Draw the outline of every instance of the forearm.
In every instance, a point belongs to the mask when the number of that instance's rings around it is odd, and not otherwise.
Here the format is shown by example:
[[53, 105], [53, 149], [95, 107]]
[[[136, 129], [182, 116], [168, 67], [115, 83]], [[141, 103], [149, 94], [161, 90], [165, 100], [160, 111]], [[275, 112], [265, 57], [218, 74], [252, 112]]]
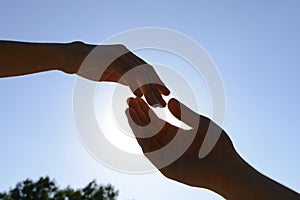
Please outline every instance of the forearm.
[[33, 43], [18, 42], [8, 41], [0, 41], [0, 77], [6, 77], [15, 76], [47, 71], [52, 70], [59, 70], [63, 71], [67, 73], [76, 73], [79, 67], [86, 56], [95, 46], [91, 45], [87, 45], [80, 42], [76, 42], [67, 44]]
[[234, 166], [231, 173], [229, 173], [230, 177], [228, 182], [223, 184], [223, 188], [220, 189], [220, 191], [224, 197], [231, 200], [240, 199], [250, 200], [255, 199], [274, 200], [278, 199], [279, 200], [285, 199], [294, 200], [300, 200], [300, 195], [294, 191], [286, 187], [267, 177], [256, 170], [247, 163], [241, 159], [240, 163], [238, 165]]

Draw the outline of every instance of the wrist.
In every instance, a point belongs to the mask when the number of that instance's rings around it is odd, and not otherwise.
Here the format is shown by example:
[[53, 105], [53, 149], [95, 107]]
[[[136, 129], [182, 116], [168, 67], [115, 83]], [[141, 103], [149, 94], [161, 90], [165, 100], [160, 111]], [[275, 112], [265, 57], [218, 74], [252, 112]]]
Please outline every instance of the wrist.
[[223, 160], [222, 164], [219, 164], [219, 173], [215, 174], [214, 180], [210, 180], [209, 183], [210, 183], [208, 189], [212, 190], [227, 199], [245, 199], [244, 197], [239, 194], [242, 190], [244, 191], [247, 186], [247, 182], [245, 176], [247, 177], [249, 173], [249, 170], [248, 165], [235, 151], [234, 156], [230, 156], [230, 158], [226, 159], [226, 162]]
[[84, 42], [74, 42], [66, 44], [65, 44], [57, 51], [59, 55], [58, 56], [58, 65], [57, 63], [58, 70], [60, 70], [64, 72], [69, 74], [73, 74], [77, 73], [82, 63], [86, 57], [96, 46], [83, 43]]
[[239, 161], [234, 165], [231, 168], [228, 179], [229, 180], [227, 186], [225, 187], [226, 191], [224, 191], [224, 193], [227, 199], [259, 199], [255, 193], [256, 191], [257, 182], [257, 178], [258, 172], [247, 163], [240, 157]]
[[300, 195], [288, 188], [273, 180], [262, 174], [255, 169], [246, 162], [238, 155], [239, 158], [236, 161], [230, 168], [228, 171], [227, 181], [223, 183], [221, 188], [219, 188], [222, 195], [227, 199], [233, 200], [238, 199], [252, 200], [253, 199], [274, 199], [272, 200], [279, 199], [299, 199]]

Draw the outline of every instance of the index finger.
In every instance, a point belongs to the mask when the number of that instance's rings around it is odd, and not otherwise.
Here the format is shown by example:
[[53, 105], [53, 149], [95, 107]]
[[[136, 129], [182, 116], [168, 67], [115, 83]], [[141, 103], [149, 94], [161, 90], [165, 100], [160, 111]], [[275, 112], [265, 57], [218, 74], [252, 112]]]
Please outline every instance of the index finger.
[[161, 107], [165, 107], [166, 105], [166, 103], [162, 96], [162, 95], [159, 89], [156, 84], [148, 84], [143, 86], [142, 86], [141, 90], [144, 95], [146, 99], [149, 104], [150, 105], [154, 107], [160, 106]]

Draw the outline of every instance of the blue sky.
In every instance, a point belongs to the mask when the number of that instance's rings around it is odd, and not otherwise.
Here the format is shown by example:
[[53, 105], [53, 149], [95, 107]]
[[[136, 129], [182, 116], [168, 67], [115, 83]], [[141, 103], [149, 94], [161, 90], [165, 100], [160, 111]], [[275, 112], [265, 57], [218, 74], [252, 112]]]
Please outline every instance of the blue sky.
[[[0, 12], [0, 40], [10, 40], [44, 42], [61, 42], [65, 43], [78, 40], [88, 43], [99, 44], [108, 37], [128, 29], [146, 27], [162, 27], [176, 30], [191, 37], [204, 47], [216, 64], [222, 77], [226, 93], [226, 115], [224, 127], [232, 139], [237, 150], [249, 163], [263, 173], [299, 192], [300, 188], [300, 162], [298, 157], [300, 136], [298, 128], [300, 120], [299, 108], [300, 94], [299, 88], [300, 62], [299, 58], [300, 46], [300, 17], [298, 1], [223, 1], [179, 1], [150, 1], [146, 2], [136, 1], [61, 1], [12, 1], [1, 1]], [[168, 180], [158, 173], [143, 175], [124, 174], [103, 166], [92, 158], [82, 146], [75, 130], [72, 106], [72, 97], [75, 75], [68, 75], [55, 71], [19, 77], [0, 79], [0, 144], [0, 190], [5, 190], [19, 181], [29, 177], [34, 179], [44, 175], [49, 175], [54, 178], [63, 186], [70, 185], [80, 187], [95, 179], [102, 183], [110, 182], [120, 190], [120, 199], [223, 199], [219, 196], [204, 189], [193, 188]], [[173, 60], [141, 52], [140, 54], [146, 61], [156, 63], [162, 62], [179, 68]]]

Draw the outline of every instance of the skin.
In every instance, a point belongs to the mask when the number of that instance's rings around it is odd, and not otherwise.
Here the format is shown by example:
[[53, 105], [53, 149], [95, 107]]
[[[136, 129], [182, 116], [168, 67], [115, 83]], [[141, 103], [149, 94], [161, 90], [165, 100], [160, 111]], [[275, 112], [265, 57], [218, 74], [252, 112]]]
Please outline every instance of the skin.
[[[151, 66], [131, 52], [124, 45], [100, 45], [100, 46], [85, 44], [81, 42], [75, 42], [67, 44], [43, 43], [30, 43], [10, 41], [0, 41], [0, 78], [25, 75], [35, 73], [53, 70], [59, 70], [66, 73], [73, 74], [77, 74], [90, 80], [97, 81], [105, 81], [116, 82], [130, 87], [134, 94], [140, 97], [144, 95], [150, 106], [167, 106], [161, 95], [167, 95], [170, 93]], [[92, 50], [94, 54], [93, 62], [87, 63], [95, 66], [88, 66], [88, 69], [79, 70], [81, 65]], [[104, 63], [105, 58], [112, 58], [110, 62]], [[104, 72], [99, 74], [98, 71]]]
[[[145, 155], [159, 170], [162, 174], [168, 178], [190, 186], [205, 188], [213, 191], [228, 199], [238, 200], [243, 199], [247, 200], [254, 199], [279, 199], [286, 199], [293, 200], [300, 199], [300, 195], [294, 191], [263, 175], [248, 164], [235, 150], [231, 140], [224, 130], [222, 130], [219, 140], [208, 155], [203, 158], [199, 158], [199, 150], [207, 131], [209, 125], [218, 126], [208, 118], [196, 113], [175, 99], [171, 99], [168, 104], [169, 111], [178, 119], [190, 126], [192, 130], [184, 130], [160, 119], [155, 114], [141, 98], [129, 98], [128, 103], [129, 107], [126, 111], [129, 123]], [[191, 137], [195, 137], [189, 147], [185, 149], [178, 159], [172, 162], [168, 166], [161, 167], [161, 163], [174, 151], [165, 152], [152, 157], [151, 153], [164, 147], [171, 142], [177, 134], [185, 135], [178, 140], [177, 148], [182, 148], [182, 144]]]
[[[147, 157], [166, 177], [191, 186], [207, 188], [218, 193], [228, 199], [300, 199], [299, 194], [274, 181], [258, 172], [243, 160], [235, 150], [230, 139], [227, 134], [223, 130], [218, 142], [209, 154], [204, 159], [199, 159], [198, 153], [209, 124], [213, 123], [211, 120], [192, 111], [185, 106], [174, 99], [170, 100], [168, 107], [174, 116], [191, 126], [192, 130], [183, 130], [159, 119], [141, 98], [129, 99], [129, 107], [126, 112], [130, 125], [137, 137], [137, 139]], [[81, 42], [75, 42], [68, 44], [60, 44], [30, 43], [7, 41], [0, 41], [0, 78], [25, 75], [52, 70], [59, 70], [71, 74], [77, 74], [88, 79], [95, 81], [111, 81], [129, 86], [136, 96], [140, 97], [144, 95], [148, 103], [153, 106], [165, 106], [166, 104], [162, 96], [170, 93], [159, 78], [151, 66], [128, 50], [124, 45], [114, 45], [100, 46], [100, 50], [96, 52], [96, 67], [92, 66], [86, 70], [79, 70], [87, 55], [96, 48], [96, 45], [88, 45]], [[162, 168], [159, 167], [159, 163], [165, 159], [164, 155], [151, 156], [150, 152], [160, 149], [169, 143], [175, 136], [178, 130], [181, 133], [187, 133], [177, 145], [178, 149], [182, 146], [181, 143], [191, 135], [195, 136], [195, 140], [192, 143], [177, 160]], [[106, 57], [116, 58], [107, 65], [100, 65]], [[155, 135], [151, 137], [138, 137], [144, 134], [139, 131], [143, 130], [148, 134]], [[103, 70], [101, 77], [95, 76], [99, 70]], [[147, 129], [140, 129], [146, 125]], [[193, 122], [198, 122], [197, 127]], [[185, 113], [182, 118], [181, 112]]]

